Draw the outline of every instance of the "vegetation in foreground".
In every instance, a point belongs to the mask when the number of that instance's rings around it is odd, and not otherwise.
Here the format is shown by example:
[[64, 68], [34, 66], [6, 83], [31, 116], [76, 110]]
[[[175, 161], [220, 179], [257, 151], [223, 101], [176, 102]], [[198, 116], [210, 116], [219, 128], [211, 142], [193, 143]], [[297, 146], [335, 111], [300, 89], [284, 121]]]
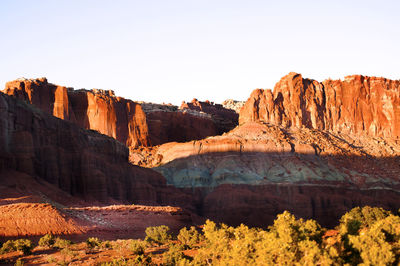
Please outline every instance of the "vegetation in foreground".
[[41, 248], [52, 250], [59, 250], [58, 257], [49, 255], [46, 261], [62, 265], [87, 260], [95, 253], [97, 258], [101, 258], [100, 254], [110, 254], [96, 261], [99, 265], [243, 265], [347, 265], [387, 265], [400, 264], [400, 217], [384, 209], [366, 206], [362, 208], [357, 207], [342, 216], [337, 227], [329, 230], [321, 227], [315, 220], [309, 220], [297, 219], [287, 211], [278, 215], [273, 225], [265, 229], [252, 228], [242, 225], [235, 228], [223, 224], [219, 225], [211, 221], [207, 221], [201, 229], [193, 227], [181, 229], [178, 235], [174, 237], [170, 234], [168, 226], [147, 227], [145, 240], [130, 240], [102, 241], [97, 238], [89, 238], [85, 243], [73, 244], [67, 240], [60, 239], [50, 235], [43, 236], [39, 241], [39, 246], [34, 249], [31, 241], [24, 239], [5, 242], [2, 246], [1, 253], [19, 252], [19, 256], [13, 257], [15, 264], [31, 263], [31, 252]]

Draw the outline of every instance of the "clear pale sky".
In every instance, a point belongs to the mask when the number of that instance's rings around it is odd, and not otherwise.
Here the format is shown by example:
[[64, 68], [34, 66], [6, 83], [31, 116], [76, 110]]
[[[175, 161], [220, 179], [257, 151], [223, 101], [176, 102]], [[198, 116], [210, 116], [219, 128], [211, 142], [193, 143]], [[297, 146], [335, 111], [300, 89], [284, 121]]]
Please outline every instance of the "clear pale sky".
[[118, 95], [135, 100], [180, 104], [183, 100], [188, 101], [194, 98], [219, 102], [229, 98], [246, 100], [254, 88], [272, 88], [281, 77], [292, 71], [301, 73], [306, 77], [322, 81], [327, 78], [340, 78], [352, 74], [382, 76], [393, 79], [400, 79], [400, 1], [305, 1], [221, 1], [215, 0], [181, 1], [153, 0], [130, 1], [83, 1], [1, 0], [0, 5], [0, 84], [3, 89], [5, 82], [21, 77], [33, 78], [46, 76], [49, 82], [70, 87], [111, 89]]

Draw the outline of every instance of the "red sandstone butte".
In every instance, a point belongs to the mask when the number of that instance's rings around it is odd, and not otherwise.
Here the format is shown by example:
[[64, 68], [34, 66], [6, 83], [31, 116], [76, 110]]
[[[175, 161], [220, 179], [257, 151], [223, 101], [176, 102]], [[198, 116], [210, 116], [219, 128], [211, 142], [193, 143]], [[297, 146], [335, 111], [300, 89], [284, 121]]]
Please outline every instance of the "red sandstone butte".
[[211, 115], [212, 119], [214, 120], [219, 134], [229, 131], [238, 125], [238, 117], [239, 117], [237, 112], [231, 109], [226, 108], [221, 104], [216, 104], [212, 102], [208, 101], [203, 102], [198, 100], [195, 98], [190, 102], [184, 102], [181, 104], [180, 109], [187, 109], [205, 113]]
[[146, 103], [142, 102], [141, 106], [146, 115], [146, 119], [149, 131], [149, 136], [151, 145], [158, 145], [169, 142], [182, 142], [202, 139], [208, 136], [212, 136], [217, 134], [217, 125], [210, 115], [198, 111], [177, 109], [179, 108], [173, 105], [163, 104]]
[[74, 123], [85, 129], [92, 129], [116, 139], [132, 149], [143, 146], [157, 145], [173, 141], [183, 142], [218, 134], [217, 124], [211, 117], [201, 114], [197, 111], [189, 112], [165, 105], [138, 103], [130, 100], [115, 96], [113, 91], [96, 89], [90, 90], [76, 90], [48, 83], [46, 78], [38, 79], [18, 79], [7, 83], [3, 92], [33, 105], [44, 111], [57, 117]]
[[400, 81], [376, 77], [369, 77], [358, 75], [348, 76], [341, 80], [327, 80], [320, 82], [310, 79], [304, 79], [301, 74], [289, 73], [280, 80], [275, 86], [274, 91], [258, 89], [253, 91], [250, 97], [240, 112], [239, 124], [249, 121], [262, 121], [286, 127], [309, 128], [354, 134], [360, 134], [383, 137], [400, 137]]
[[20, 79], [6, 83], [6, 86], [3, 92], [32, 104], [42, 110], [59, 118], [73, 122], [86, 129], [91, 129], [114, 138], [128, 146], [149, 145], [147, 124], [145, 115], [140, 105], [132, 101], [120, 97], [116, 97], [112, 91], [100, 90], [76, 90], [48, 83], [45, 77], [40, 79]]
[[31, 178], [45, 181], [76, 197], [103, 202], [114, 200], [121, 202], [159, 204], [186, 203], [191, 201], [174, 188], [166, 185], [165, 177], [152, 170], [134, 166], [129, 163], [129, 151], [126, 146], [112, 138], [94, 131], [85, 130], [72, 123], [67, 122], [45, 113], [40, 110], [13, 97], [0, 93], [0, 179], [4, 180], [16, 178], [14, 172], [30, 175]]

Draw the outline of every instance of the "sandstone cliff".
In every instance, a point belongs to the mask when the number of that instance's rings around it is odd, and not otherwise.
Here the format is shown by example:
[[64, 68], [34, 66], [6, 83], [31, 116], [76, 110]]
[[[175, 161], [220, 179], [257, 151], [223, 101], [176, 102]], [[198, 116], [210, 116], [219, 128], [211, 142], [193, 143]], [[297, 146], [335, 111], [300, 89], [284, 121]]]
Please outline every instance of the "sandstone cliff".
[[[131, 160], [140, 165], [152, 167], [166, 178], [167, 186], [161, 176], [138, 167], [131, 173], [127, 166], [127, 151], [122, 144], [95, 133], [75, 133], [74, 125], [53, 127], [64, 121], [53, 119], [39, 119], [32, 115], [26, 115], [1, 106], [7, 115], [0, 120], [0, 128], [12, 128], [0, 131], [1, 146], [12, 147], [1, 153], [0, 167], [4, 169], [11, 168], [40, 176], [74, 194], [85, 193], [103, 199], [109, 197], [134, 201], [138, 199], [162, 202], [182, 202], [204, 217], [235, 224], [245, 223], [249, 225], [264, 226], [271, 222], [277, 213], [288, 210], [300, 217], [316, 219], [326, 226], [354, 206], [375, 205], [394, 210], [399, 209], [400, 187], [399, 94], [399, 82], [380, 78], [351, 76], [342, 81], [325, 81], [321, 83], [303, 78], [298, 74], [292, 73], [278, 81], [274, 91], [267, 90], [255, 90], [240, 112], [240, 126], [222, 135], [182, 143], [170, 142], [201, 138], [212, 132], [203, 131], [199, 136], [197, 132], [213, 124], [215, 120], [211, 112], [205, 112], [207, 104], [197, 103], [187, 104], [186, 113], [171, 106], [141, 104], [141, 109], [145, 114], [148, 141], [160, 140], [155, 147], [139, 147], [131, 156]], [[86, 106], [70, 97], [67, 89], [68, 106], [64, 96], [58, 96], [57, 113], [85, 128]], [[191, 125], [192, 118], [183, 127], [180, 116], [189, 115], [202, 119]], [[29, 89], [26, 94], [14, 92], [9, 94], [34, 99]], [[21, 106], [4, 96], [7, 106]], [[51, 94], [35, 100], [40, 108], [42, 99], [51, 98]], [[87, 91], [73, 91], [77, 98]], [[107, 132], [113, 132], [113, 127], [103, 126]], [[54, 112], [54, 104], [47, 112]], [[42, 130], [49, 127], [53, 130]]]
[[158, 145], [169, 142], [184, 142], [192, 140], [198, 140], [209, 136], [218, 135], [217, 125], [210, 115], [196, 110], [186, 110], [178, 109], [177, 106], [146, 103], [140, 103], [146, 115], [146, 119], [149, 131], [149, 137], [151, 145]]
[[185, 111], [173, 106], [134, 102], [114, 95], [114, 91], [104, 90], [76, 90], [48, 83], [46, 78], [39, 79], [19, 79], [7, 83], [3, 92], [32, 104], [42, 110], [59, 118], [73, 122], [83, 128], [95, 130], [114, 138], [133, 149], [143, 146], [157, 145], [173, 141], [181, 142], [204, 138], [218, 133], [216, 123], [211, 116], [195, 111]]
[[138, 104], [120, 97], [116, 97], [112, 91], [98, 90], [75, 90], [68, 88], [51, 84], [44, 78], [40, 79], [19, 79], [14, 81], [8, 82], [3, 92], [32, 104], [42, 110], [59, 118], [70, 121], [86, 129], [91, 129], [114, 138], [123, 143], [129, 146], [149, 145], [148, 131], [145, 114]]
[[217, 130], [217, 134], [213, 135], [221, 134], [228, 131], [232, 129], [238, 125], [238, 115], [236, 111], [231, 109], [227, 108], [220, 104], [215, 104], [208, 101], [203, 102], [196, 100], [198, 99], [194, 99], [190, 102], [183, 102], [180, 107], [180, 109], [194, 110], [202, 113], [209, 114], [215, 123]]
[[239, 123], [243, 123], [247, 121], [263, 121], [286, 127], [303, 127], [344, 133], [396, 138], [400, 136], [400, 81], [374, 77], [367, 77], [358, 75], [348, 76], [343, 80], [326, 80], [322, 82], [303, 78], [300, 74], [290, 73], [279, 81], [275, 86], [274, 91], [257, 89], [253, 91], [240, 113]]
[[128, 161], [129, 153], [128, 148], [118, 141], [94, 131], [88, 131], [81, 128], [72, 123], [58, 119], [53, 116], [46, 114], [30, 105], [0, 92], [0, 175], [2, 180], [11, 179], [15, 176], [14, 172], [26, 174], [39, 180], [44, 180], [67, 192], [72, 195], [91, 200], [106, 202], [112, 200], [141, 203], [190, 205], [190, 198], [188, 198], [172, 187], [167, 187], [164, 177], [152, 170], [133, 166]]
[[276, 214], [288, 210], [301, 217], [316, 219], [327, 226], [345, 212], [355, 206], [368, 204], [381, 206], [397, 211], [400, 195], [400, 141], [367, 136], [361, 137], [344, 134], [335, 135], [316, 129], [285, 128], [260, 122], [248, 122], [221, 136], [210, 137], [203, 140], [184, 143], [168, 143], [153, 148], [147, 160], [148, 164], [165, 176], [169, 184], [179, 187], [195, 198], [198, 214], [217, 220], [235, 224], [244, 223], [257, 226], [262, 226], [271, 222]]

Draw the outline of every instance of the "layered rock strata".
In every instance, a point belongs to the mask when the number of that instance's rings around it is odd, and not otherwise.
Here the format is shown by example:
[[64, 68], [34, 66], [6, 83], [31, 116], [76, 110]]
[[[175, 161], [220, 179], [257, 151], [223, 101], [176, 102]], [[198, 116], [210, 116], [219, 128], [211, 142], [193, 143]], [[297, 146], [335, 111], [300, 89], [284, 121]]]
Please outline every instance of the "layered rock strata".
[[226, 99], [228, 100], [223, 101], [221, 105], [222, 105], [224, 108], [233, 110], [237, 113], [239, 113], [241, 108], [244, 106], [245, 102], [246, 101], [239, 101], [231, 99]]
[[[180, 107], [180, 109], [185, 110], [192, 110], [207, 114], [209, 114], [215, 122], [218, 135], [229, 131], [238, 125], [238, 113], [234, 110], [230, 108], [226, 108], [221, 104], [216, 104], [209, 101], [202, 102], [197, 100], [198, 99], [194, 99], [190, 102], [183, 102]], [[232, 101], [232, 107], [235, 105]]]
[[179, 187], [195, 198], [198, 213], [208, 218], [235, 224], [245, 223], [250, 225], [261, 226], [272, 222], [275, 215], [288, 209], [300, 217], [315, 218], [326, 226], [352, 207], [368, 204], [381, 206], [397, 211], [400, 195], [400, 159], [400, 145], [398, 141], [366, 136], [362, 138], [344, 134], [335, 135], [315, 129], [287, 129], [274, 125], [258, 122], [248, 122], [221, 136], [210, 137], [203, 140], [184, 143], [169, 143], [153, 148], [151, 155], [153, 159], [149, 164], [166, 177], [169, 184]]
[[3, 92], [33, 105], [42, 110], [59, 118], [70, 121], [86, 129], [91, 129], [116, 139], [132, 149], [157, 145], [173, 141], [183, 142], [218, 134], [215, 122], [210, 115], [193, 110], [180, 110], [176, 107], [166, 105], [139, 103], [116, 96], [113, 91], [96, 89], [90, 90], [76, 90], [48, 83], [46, 78], [38, 79], [19, 79], [7, 83]]
[[74, 124], [44, 113], [31, 105], [4, 94], [0, 92], [0, 176], [4, 179], [13, 178], [13, 171], [27, 174], [32, 177], [47, 181], [72, 195], [91, 200], [106, 202], [113, 200], [140, 203], [190, 205], [190, 199], [172, 187], [167, 187], [164, 177], [152, 170], [133, 166], [128, 161], [129, 153], [128, 148], [118, 141], [94, 131], [87, 131]]
[[286, 127], [303, 127], [342, 133], [396, 138], [400, 136], [400, 81], [374, 77], [369, 77], [358, 75], [348, 76], [343, 80], [327, 80], [320, 82], [310, 79], [304, 79], [301, 74], [290, 73], [279, 81], [275, 86], [274, 91], [257, 89], [253, 91], [240, 113], [239, 123], [250, 121], [263, 121]]
[[212, 116], [206, 113], [188, 109], [180, 109], [176, 106], [147, 103], [140, 103], [146, 115], [146, 119], [149, 131], [149, 137], [151, 145], [158, 145], [169, 142], [184, 142], [192, 140], [198, 140], [210, 136], [217, 135], [218, 131], [216, 122], [212, 118]]
[[91, 129], [114, 138], [128, 146], [136, 147], [142, 145], [146, 146], [149, 145], [148, 130], [145, 115], [140, 105], [132, 101], [119, 97], [115, 97], [114, 92], [105, 90], [76, 90], [48, 83], [44, 77], [40, 79], [20, 79], [13, 81], [7, 83], [3, 92], [32, 104], [42, 110], [59, 118], [70, 121], [86, 129]]

